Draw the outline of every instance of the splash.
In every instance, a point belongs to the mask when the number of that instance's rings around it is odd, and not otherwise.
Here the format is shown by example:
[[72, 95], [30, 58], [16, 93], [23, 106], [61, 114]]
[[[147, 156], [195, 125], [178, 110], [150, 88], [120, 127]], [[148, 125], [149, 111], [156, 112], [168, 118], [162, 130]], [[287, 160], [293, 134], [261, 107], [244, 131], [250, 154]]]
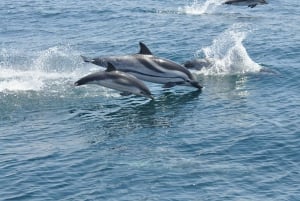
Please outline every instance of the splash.
[[47, 89], [55, 84], [61, 84], [62, 81], [64, 83], [68, 81], [75, 78], [78, 72], [76, 69], [81, 62], [77, 55], [79, 55], [73, 50], [69, 47], [56, 46], [39, 52], [32, 52], [30, 56], [29, 53], [18, 50], [12, 50], [12, 51], [4, 49], [0, 50], [0, 57], [1, 61], [0, 66], [1, 71], [0, 76], [0, 92], [11, 91], [39, 91]]
[[49, 96], [54, 96], [63, 97], [76, 94], [76, 96], [85, 97], [96, 97], [100, 95], [106, 97], [118, 97], [120, 96], [118, 92], [104, 87], [80, 87], [75, 90], [73, 83], [81, 77], [91, 72], [98, 71], [99, 67], [92, 65], [88, 65], [83, 62], [80, 56], [80, 53], [68, 46], [55, 46], [44, 50], [35, 52], [30, 52], [19, 50], [15, 50], [0, 49], [0, 95], [13, 94], [17, 94], [21, 92], [36, 92], [40, 95]]
[[200, 15], [208, 13], [212, 13], [218, 6], [222, 4], [222, 0], [208, 0], [203, 3], [199, 3], [198, 0], [194, 0], [192, 4], [184, 6], [185, 7], [180, 7], [178, 8], [178, 12], [186, 14], [196, 15]]
[[195, 53], [198, 59], [203, 54], [204, 58], [211, 62], [211, 65], [202, 69], [197, 73], [208, 75], [213, 75], [236, 74], [241, 74], [253, 72], [259, 72], [262, 67], [251, 59], [248, 54], [245, 47], [243, 46], [243, 42], [246, 37], [248, 32], [251, 31], [251, 27], [246, 24], [234, 24], [234, 25], [222, 33], [214, 39], [211, 46], [205, 47]]

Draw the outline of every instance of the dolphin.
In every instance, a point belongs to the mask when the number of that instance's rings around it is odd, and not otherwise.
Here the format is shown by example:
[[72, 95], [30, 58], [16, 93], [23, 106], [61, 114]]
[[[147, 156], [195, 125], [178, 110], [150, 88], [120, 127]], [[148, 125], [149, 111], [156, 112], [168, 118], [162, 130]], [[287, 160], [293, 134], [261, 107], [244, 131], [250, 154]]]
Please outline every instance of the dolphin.
[[210, 59], [204, 58], [202, 59], [198, 58], [194, 58], [196, 59], [189, 60], [184, 62], [183, 65], [185, 67], [190, 70], [201, 70], [203, 68], [208, 68], [212, 66], [213, 65], [213, 61], [208, 60]]
[[257, 5], [269, 4], [268, 3], [266, 0], [228, 0], [223, 3], [226, 4], [241, 6], [247, 6], [251, 8], [253, 8]]
[[91, 59], [83, 56], [82, 57], [85, 62], [89, 62], [100, 66], [107, 67], [108, 62], [114, 65], [117, 70], [132, 74], [133, 75], [142, 80], [155, 83], [164, 84], [164, 88], [169, 88], [178, 85], [182, 85], [191, 86], [196, 88], [201, 89], [202, 87], [196, 79], [187, 68], [170, 60], [160, 57], [154, 56], [147, 46], [140, 41], [140, 49], [139, 53], [130, 55], [118, 56], [99, 57]]
[[108, 68], [104, 71], [100, 71], [93, 73], [90, 74], [83, 77], [74, 83], [76, 87], [77, 86], [88, 84], [96, 84], [109, 88], [117, 90], [122, 92], [121, 95], [125, 95], [124, 96], [133, 94], [141, 96], [148, 98], [154, 99], [150, 91], [146, 85], [141, 81], [134, 76], [130, 74], [116, 70], [116, 68], [111, 63], [107, 63]]

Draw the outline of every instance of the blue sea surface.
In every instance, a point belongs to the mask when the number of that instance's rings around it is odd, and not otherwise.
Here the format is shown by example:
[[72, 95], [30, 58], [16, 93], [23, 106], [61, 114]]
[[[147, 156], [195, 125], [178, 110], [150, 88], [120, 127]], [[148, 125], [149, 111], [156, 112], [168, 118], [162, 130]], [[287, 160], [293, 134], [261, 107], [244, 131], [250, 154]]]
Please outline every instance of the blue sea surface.
[[[1, 0], [0, 8], [0, 200], [190, 200], [300, 200], [300, 0], [269, 0], [269, 4], [259, 5], [252, 9], [245, 6], [223, 5], [221, 0], [185, 1], [157, 0], [87, 1], [54, 0], [50, 1], [26, 0]], [[206, 58], [214, 61], [212, 67], [191, 71], [204, 87], [201, 92], [187, 86], [176, 86], [167, 90], [158, 84], [145, 82], [155, 96], [154, 100], [133, 96], [121, 96], [118, 91], [95, 85], [75, 87], [74, 82], [85, 75], [104, 68], [82, 62], [81, 54], [89, 57], [133, 54], [139, 52], [139, 41], [144, 42], [155, 55], [181, 63], [194, 58]]]

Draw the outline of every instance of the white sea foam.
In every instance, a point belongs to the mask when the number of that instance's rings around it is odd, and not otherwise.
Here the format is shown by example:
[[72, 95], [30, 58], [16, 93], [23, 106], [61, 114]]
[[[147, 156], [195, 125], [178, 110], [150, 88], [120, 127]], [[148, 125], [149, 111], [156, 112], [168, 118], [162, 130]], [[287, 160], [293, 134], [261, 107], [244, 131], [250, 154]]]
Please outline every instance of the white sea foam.
[[178, 10], [181, 14], [182, 13], [193, 15], [201, 15], [206, 13], [210, 13], [214, 12], [214, 11], [218, 6], [222, 4], [223, 1], [221, 0], [208, 0], [201, 3], [197, 1], [199, 0], [194, 0], [191, 4], [187, 5], [186, 5], [183, 7], [179, 7]]
[[198, 51], [196, 53], [195, 57], [203, 57], [207, 59], [212, 62], [212, 65], [209, 67], [201, 69], [198, 73], [206, 75], [213, 75], [236, 74], [240, 74], [252, 72], [259, 72], [262, 67], [250, 58], [243, 44], [243, 42], [247, 36], [248, 33], [251, 32], [251, 27], [246, 24], [237, 23], [222, 33], [213, 40], [212, 45], [202, 48]]
[[[80, 53], [67, 46], [55, 46], [41, 51], [28, 53], [20, 50], [10, 50], [4, 49], [0, 50], [0, 92], [22, 92], [32, 91], [39, 92], [43, 91], [47, 94], [55, 94], [60, 96], [64, 96], [68, 93], [73, 93], [74, 86], [73, 83], [83, 76], [91, 72], [95, 72], [101, 68], [94, 65], [84, 64], [80, 56]], [[119, 97], [119, 92], [100, 86], [96, 87], [84, 86], [82, 87], [78, 87], [76, 91], [82, 96], [98, 96], [100, 95], [106, 97]]]
[[[80, 72], [79, 67], [82, 63], [77, 53], [69, 47], [65, 47], [57, 46], [58, 47], [53, 47], [43, 51], [32, 53], [32, 55], [28, 56], [28, 53], [24, 52], [23, 53], [18, 50], [14, 51], [2, 49], [1, 54], [1, 60], [0, 67], [1, 71], [0, 76], [0, 92], [7, 91], [40, 91], [50, 86], [48, 85], [54, 84], [58, 81], [65, 83], [68, 81], [76, 79], [83, 74]], [[24, 58], [20, 63], [19, 58]]]

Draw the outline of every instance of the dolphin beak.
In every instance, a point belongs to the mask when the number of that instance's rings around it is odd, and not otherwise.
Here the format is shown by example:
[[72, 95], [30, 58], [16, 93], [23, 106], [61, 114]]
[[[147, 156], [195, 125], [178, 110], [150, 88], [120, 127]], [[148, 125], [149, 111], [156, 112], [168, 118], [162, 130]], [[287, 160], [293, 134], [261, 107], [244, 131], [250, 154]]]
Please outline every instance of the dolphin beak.
[[80, 86], [85, 84], [85, 81], [84, 83], [81, 79], [77, 81], [73, 84], [76, 86]]
[[204, 88], [196, 81], [192, 81], [191, 84], [193, 86], [199, 89], [200, 89]]
[[85, 84], [89, 83], [89, 79], [88, 79], [85, 77], [84, 77], [80, 79], [75, 82], [74, 85], [77, 86], [85, 85]]

